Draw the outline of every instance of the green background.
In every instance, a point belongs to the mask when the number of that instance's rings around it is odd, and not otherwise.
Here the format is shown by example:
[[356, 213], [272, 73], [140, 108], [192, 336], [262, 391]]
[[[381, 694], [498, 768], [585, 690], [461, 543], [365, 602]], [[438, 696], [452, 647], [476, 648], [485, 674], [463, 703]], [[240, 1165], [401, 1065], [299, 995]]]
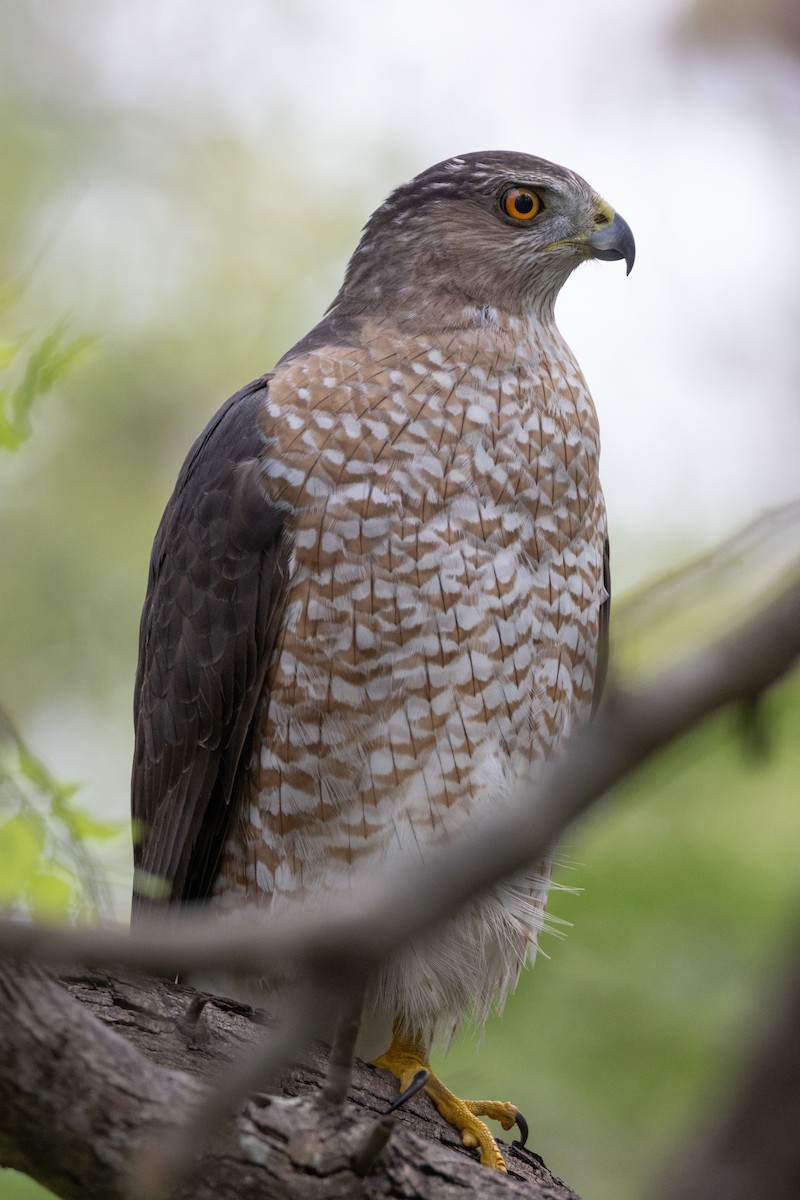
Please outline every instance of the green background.
[[[510, 144], [553, 154], [639, 200], [638, 214], [619, 201], [641, 240], [636, 272], [627, 283], [606, 267], [570, 280], [562, 324], [594, 388], [602, 424], [615, 579], [613, 630], [620, 677], [646, 676], [742, 619], [785, 570], [784, 536], [798, 526], [767, 524], [744, 549], [708, 563], [651, 603], [625, 602], [628, 583], [694, 556], [716, 531], [768, 505], [725, 433], [753, 422], [753, 462], [773, 452], [763, 430], [778, 429], [774, 476], [796, 475], [797, 275], [795, 204], [797, 43], [774, 20], [776, 4], [734, 5], [746, 27], [741, 58], [720, 66], [719, 4], [675, 4], [661, 34], [660, 74], [648, 75], [649, 33], [628, 44], [651, 5], [606, 6], [596, 11], [610, 41], [592, 46], [592, 70], [550, 97], [531, 73], [499, 88], [479, 70], [508, 52], [458, 5], [459, 27], [419, 39], [420, 48], [465, 61], [465, 75], [425, 117], [382, 112], [373, 128], [347, 127], [325, 154], [319, 130], [326, 103], [348, 80], [358, 86], [365, 51], [353, 21], [337, 34], [341, 6], [265, 2], [271, 37], [254, 43], [263, 72], [289, 71], [259, 126], [215, 75], [215, 29], [206, 9], [173, 37], [183, 74], [164, 63], [162, 94], [149, 87], [176, 5], [21, 1], [5, 11], [0, 53], [0, 300], [14, 284], [18, 298], [0, 313], [0, 385], [14, 390], [37, 343], [63, 323], [65, 339], [89, 336], [93, 345], [33, 408], [31, 436], [14, 455], [0, 449], [0, 703], [53, 776], [80, 785], [73, 799], [99, 823], [126, 820], [131, 739], [130, 711], [139, 617], [153, 535], [186, 449], [223, 398], [265, 370], [315, 321], [334, 294], [364, 218], [391, 185], [442, 154], [425, 150], [441, 123], [447, 151]], [[439, 1066], [447, 1084], [467, 1097], [512, 1099], [529, 1118], [532, 1147], [587, 1200], [639, 1200], [678, 1150], [725, 1104], [753, 1028], [770, 1009], [798, 911], [800, 684], [795, 676], [765, 701], [766, 756], [757, 757], [733, 713], [713, 721], [613, 793], [564, 838], [559, 881], [550, 909], [569, 924], [563, 938], [544, 937], [542, 955], [479, 1045], [465, 1033]], [[108, 894], [106, 908], [124, 920], [131, 875], [129, 839], [85, 822]], [[690, 482], [684, 461], [665, 461], [660, 448], [673, 418], [708, 466], [690, 516], [678, 501]], [[755, 26], [781, 40], [780, 95], [746, 58]], [[415, 59], [403, 73], [384, 70], [388, 107], [439, 76]], [[510, 3], [500, 29], [535, 49], [536, 5]], [[686, 383], [698, 386], [708, 407], [688, 418], [678, 395], [663, 397], [680, 350]], [[726, 263], [721, 286], [742, 307], [742, 326], [716, 327], [714, 280]], [[560, 55], [598, 7], [576, 1], [560, 7], [577, 24], [551, 45]], [[46, 909], [68, 872], [54, 860], [32, 891]], [[0, 838], [0, 896], [21, 859], [20, 842]], [[36, 1185], [0, 1171], [0, 1200], [32, 1200]], [[667, 481], [668, 503], [643, 525], [637, 505]], [[29, 779], [42, 821], [54, 812], [54, 788]], [[368, 115], [382, 97], [369, 72], [358, 110]], [[755, 264], [762, 270], [754, 303], [738, 274]], [[389, 25], [371, 47], [379, 68], [393, 38]], [[0, 792], [0, 824], [16, 812], [14, 795]], [[632, 99], [613, 93], [628, 68]], [[785, 408], [776, 394], [789, 377], [795, 382]], [[643, 343], [641, 317], [662, 340]], [[633, 392], [622, 420], [612, 401]], [[112, 87], [109, 60], [127, 68]]]

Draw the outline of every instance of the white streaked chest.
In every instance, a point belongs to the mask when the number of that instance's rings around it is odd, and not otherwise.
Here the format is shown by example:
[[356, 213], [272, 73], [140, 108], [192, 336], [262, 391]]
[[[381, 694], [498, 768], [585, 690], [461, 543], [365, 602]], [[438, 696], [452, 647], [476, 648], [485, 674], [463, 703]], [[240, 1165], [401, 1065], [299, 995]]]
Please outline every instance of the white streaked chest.
[[[272, 440], [264, 471], [265, 487], [292, 510], [293, 562], [285, 617], [260, 721], [262, 738], [244, 830], [233, 840], [232, 856], [263, 890], [296, 895], [343, 882], [362, 858], [423, 845], [464, 823], [476, 804], [492, 803], [525, 768], [554, 752], [591, 704], [600, 606], [605, 518], [597, 474], [598, 433], [592, 400], [564, 344], [510, 346], [463, 335], [445, 347], [420, 340], [402, 344], [387, 335], [370, 341], [368, 351], [335, 350], [292, 361], [272, 380], [265, 426]], [[256, 861], [244, 868], [236, 846], [250, 845]]]

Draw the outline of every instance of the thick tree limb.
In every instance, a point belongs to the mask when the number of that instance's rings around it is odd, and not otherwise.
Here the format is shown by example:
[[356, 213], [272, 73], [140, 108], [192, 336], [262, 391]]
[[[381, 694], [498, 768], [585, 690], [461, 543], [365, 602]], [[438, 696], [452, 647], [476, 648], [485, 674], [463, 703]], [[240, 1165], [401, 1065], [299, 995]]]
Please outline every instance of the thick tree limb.
[[[212, 1000], [204, 1009], [192, 1039], [180, 1024], [195, 992], [156, 980], [123, 981], [77, 972], [66, 981], [76, 1001], [36, 966], [0, 966], [0, 1162], [27, 1172], [68, 1200], [129, 1200], [128, 1169], [144, 1156], [153, 1136], [185, 1125], [229, 1060], [263, 1032], [250, 1009], [232, 1002]], [[510, 1153], [510, 1178], [479, 1168], [467, 1152], [454, 1150], [457, 1136], [420, 1097], [397, 1120], [376, 1172], [362, 1176], [355, 1171], [395, 1087], [386, 1074], [358, 1064], [344, 1109], [321, 1099], [327, 1065], [317, 1049], [285, 1078], [283, 1096], [259, 1097], [245, 1104], [233, 1123], [218, 1130], [194, 1179], [176, 1193], [176, 1200], [339, 1200], [354, 1198], [452, 1200], [478, 1194], [487, 1200], [578, 1200], [533, 1155]]]
[[302, 1055], [314, 1038], [327, 1005], [326, 997], [319, 988], [302, 994], [289, 1018], [218, 1074], [213, 1087], [207, 1090], [191, 1112], [190, 1118], [168, 1134], [156, 1137], [131, 1167], [131, 1200], [159, 1200], [170, 1195], [180, 1184], [191, 1178], [193, 1165], [208, 1145], [213, 1143], [220, 1129], [226, 1126], [249, 1095], [275, 1091], [281, 1069]]

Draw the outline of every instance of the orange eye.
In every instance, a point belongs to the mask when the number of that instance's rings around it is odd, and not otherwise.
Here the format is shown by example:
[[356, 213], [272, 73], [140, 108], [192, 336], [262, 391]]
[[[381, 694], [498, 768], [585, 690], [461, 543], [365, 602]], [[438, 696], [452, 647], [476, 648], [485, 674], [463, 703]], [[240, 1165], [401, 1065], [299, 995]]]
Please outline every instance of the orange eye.
[[542, 209], [542, 202], [538, 194], [529, 188], [512, 187], [503, 194], [501, 202], [503, 210], [508, 216], [521, 221], [528, 221], [535, 217]]

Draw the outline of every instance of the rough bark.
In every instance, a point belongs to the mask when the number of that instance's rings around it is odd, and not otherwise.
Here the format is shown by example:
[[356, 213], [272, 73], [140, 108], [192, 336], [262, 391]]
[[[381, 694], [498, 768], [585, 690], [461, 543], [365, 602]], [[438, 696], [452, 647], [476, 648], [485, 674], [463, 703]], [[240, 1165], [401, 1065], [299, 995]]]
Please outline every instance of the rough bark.
[[[152, 979], [121, 979], [83, 970], [62, 976], [60, 984], [37, 967], [4, 964], [0, 974], [0, 1162], [31, 1175], [67, 1200], [130, 1200], [130, 1170], [146, 1193], [147, 1170], [165, 1133], [184, 1122], [221, 1069], [264, 1032], [259, 1014], [234, 1002], [212, 999], [193, 1025], [186, 1020], [196, 994], [192, 989]], [[192, 1181], [174, 1192], [182, 1200], [334, 1200], [353, 1198], [461, 1200], [471, 1196], [512, 1200], [578, 1200], [574, 1193], [550, 1173], [534, 1153], [507, 1148], [508, 1178], [481, 1168], [423, 1096], [397, 1114], [388, 1143], [367, 1175], [354, 1170], [396, 1088], [387, 1075], [357, 1062], [344, 1109], [327, 1108], [320, 1098], [327, 1063], [321, 1049], [310, 1050], [303, 1064], [285, 1074], [280, 1095], [252, 1097], [207, 1150]]]

